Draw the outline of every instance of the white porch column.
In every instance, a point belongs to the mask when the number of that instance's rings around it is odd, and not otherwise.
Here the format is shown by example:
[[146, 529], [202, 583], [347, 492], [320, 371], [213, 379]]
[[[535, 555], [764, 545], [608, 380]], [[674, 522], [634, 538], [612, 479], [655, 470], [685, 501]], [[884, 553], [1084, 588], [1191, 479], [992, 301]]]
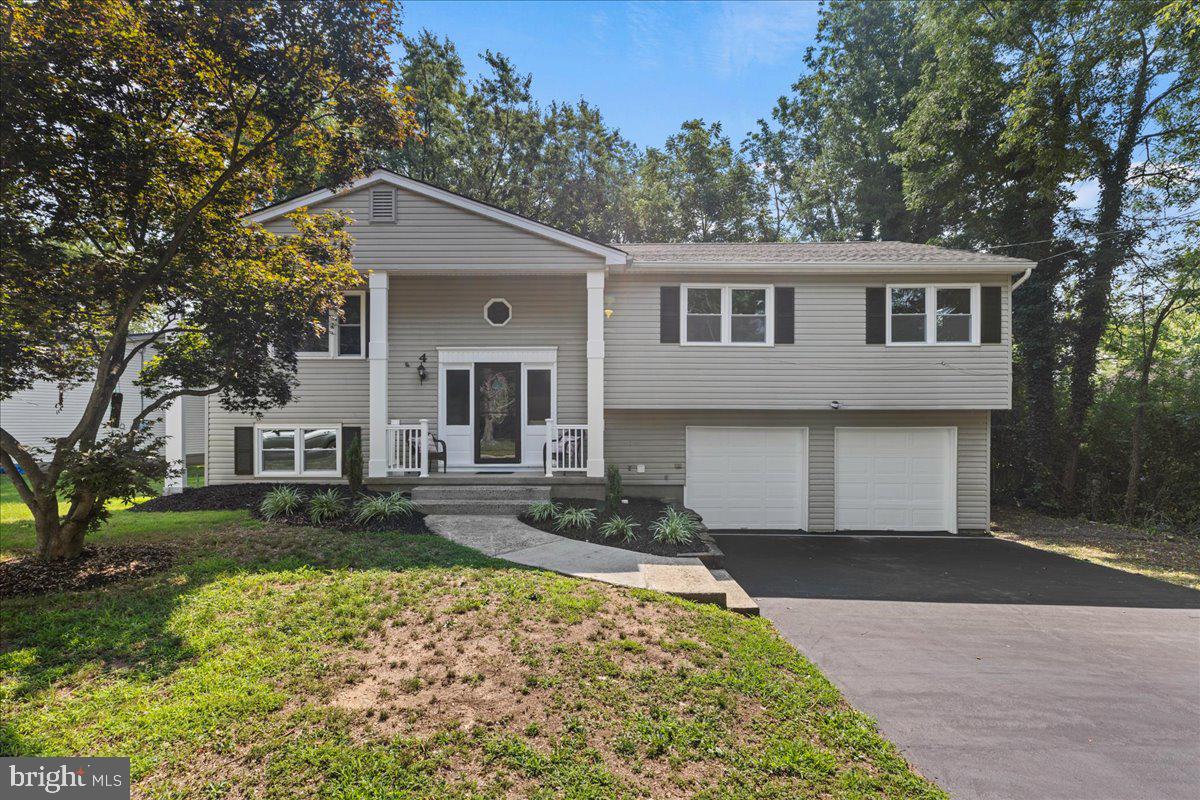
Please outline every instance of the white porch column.
[[168, 473], [164, 480], [162, 494], [167, 495], [181, 493], [186, 485], [186, 457], [184, 439], [184, 399], [177, 398], [166, 406], [164, 414], [164, 456], [168, 463]]
[[389, 277], [387, 272], [371, 272], [368, 278], [370, 319], [369, 342], [369, 400], [368, 477], [373, 478], [387, 477], [388, 375], [388, 299]]
[[588, 455], [586, 474], [590, 477], [603, 477], [605, 471], [604, 448], [604, 360], [605, 354], [604, 331], [604, 298], [605, 276], [603, 270], [588, 271], [586, 280], [587, 292], [587, 401]]

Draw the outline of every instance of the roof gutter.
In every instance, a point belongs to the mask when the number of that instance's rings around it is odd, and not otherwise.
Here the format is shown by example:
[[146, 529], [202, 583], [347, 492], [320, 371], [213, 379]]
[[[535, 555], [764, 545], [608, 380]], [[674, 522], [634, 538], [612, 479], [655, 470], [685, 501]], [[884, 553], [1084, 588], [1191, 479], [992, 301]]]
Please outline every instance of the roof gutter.
[[1010, 287], [1010, 292], [1014, 292], [1024, 283], [1029, 279], [1033, 270], [1033, 266], [1024, 271], [1023, 275]]

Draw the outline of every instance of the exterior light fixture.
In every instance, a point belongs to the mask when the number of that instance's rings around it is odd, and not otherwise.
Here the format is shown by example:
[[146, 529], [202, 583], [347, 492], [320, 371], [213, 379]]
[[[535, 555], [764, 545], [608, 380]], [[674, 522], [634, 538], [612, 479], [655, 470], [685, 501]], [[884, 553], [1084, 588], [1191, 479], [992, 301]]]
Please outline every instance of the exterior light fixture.
[[428, 374], [424, 363], [427, 361], [427, 355], [423, 353], [418, 360], [419, 362], [416, 371], [418, 377], [419, 383], [423, 383], [427, 378]]
[[841, 404], [838, 400], [834, 400], [829, 403], [830, 408], [835, 411], [841, 408]]
[[614, 295], [608, 294], [603, 297], [604, 303], [604, 314], [606, 319], [611, 318], [614, 312], [613, 306], [615, 305], [614, 300]]

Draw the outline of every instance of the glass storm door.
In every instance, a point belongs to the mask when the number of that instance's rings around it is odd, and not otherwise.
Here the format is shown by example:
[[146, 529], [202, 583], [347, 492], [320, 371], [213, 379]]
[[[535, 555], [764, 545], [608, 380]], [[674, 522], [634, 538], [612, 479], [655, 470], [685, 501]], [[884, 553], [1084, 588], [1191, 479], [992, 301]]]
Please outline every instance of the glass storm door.
[[475, 392], [475, 460], [478, 465], [521, 463], [522, 404], [521, 399], [521, 363], [475, 363], [474, 368]]

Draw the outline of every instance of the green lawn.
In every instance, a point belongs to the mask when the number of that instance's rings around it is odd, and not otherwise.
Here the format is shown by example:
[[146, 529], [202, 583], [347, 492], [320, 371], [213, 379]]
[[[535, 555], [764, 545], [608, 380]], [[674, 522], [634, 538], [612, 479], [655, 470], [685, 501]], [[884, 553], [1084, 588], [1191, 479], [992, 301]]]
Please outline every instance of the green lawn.
[[[744, 618], [710, 607], [514, 567], [434, 537], [352, 533], [270, 526], [234, 513], [135, 514], [119, 510], [96, 542], [172, 542], [179, 551], [175, 566], [164, 573], [94, 591], [1, 601], [0, 753], [122, 755], [132, 757], [135, 797], [491, 797], [921, 798], [946, 796], [911, 770], [868, 718], [849, 707], [830, 683], [763, 620]], [[5, 515], [3, 534], [10, 551], [29, 546], [28, 524]]]

